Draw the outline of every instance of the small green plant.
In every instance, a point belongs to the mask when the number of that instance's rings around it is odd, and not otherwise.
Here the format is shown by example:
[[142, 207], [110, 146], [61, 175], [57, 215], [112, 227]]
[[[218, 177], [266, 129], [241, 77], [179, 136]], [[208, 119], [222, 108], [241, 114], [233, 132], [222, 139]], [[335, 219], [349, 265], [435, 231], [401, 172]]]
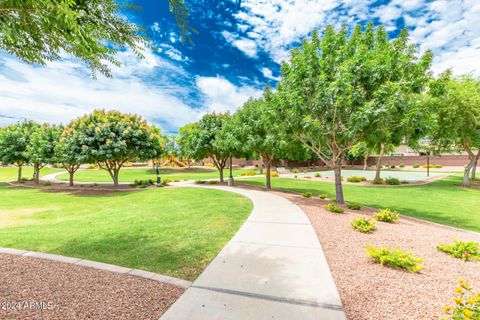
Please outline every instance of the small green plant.
[[459, 286], [454, 289], [455, 296], [452, 299], [455, 304], [453, 307], [449, 305], [444, 306], [443, 312], [446, 314], [447, 318], [442, 318], [439, 320], [476, 320], [480, 319], [480, 291], [472, 288], [471, 284], [461, 279], [458, 279]]
[[303, 192], [302, 191], [301, 196], [305, 198], [310, 198], [312, 197], [312, 193], [310, 192]]
[[297, 178], [299, 177], [296, 175], [294, 175], [295, 180]]
[[279, 176], [278, 172], [274, 171], [273, 171], [271, 172], [270, 173], [270, 177], [279, 177]]
[[391, 166], [389, 167], [393, 169], [397, 167], [395, 165], [391, 165]]
[[412, 252], [404, 252], [400, 249], [394, 249], [383, 247], [381, 249], [377, 249], [376, 247], [371, 244], [367, 244], [366, 248], [366, 252], [367, 256], [371, 257], [374, 261], [386, 266], [396, 269], [402, 269], [414, 273], [418, 272], [424, 268], [420, 264], [424, 262], [424, 259], [414, 256]]
[[372, 184], [374, 184], [379, 185], [384, 183], [384, 180], [380, 178], [381, 179], [374, 179], [372, 180]]
[[294, 168], [293, 170], [292, 168], [292, 173], [298, 174], [299, 172], [300, 171], [296, 168]]
[[413, 166], [411, 167], [415, 168], [419, 168], [421, 166], [417, 163], [415, 163], [411, 165]]
[[362, 176], [351, 176], [347, 178], [347, 180], [348, 182], [357, 183], [361, 182], [366, 181], [366, 178]]
[[327, 210], [334, 213], [344, 213], [344, 209], [341, 207], [333, 203], [330, 203], [326, 205]]
[[399, 166], [400, 168], [404, 168], [406, 166], [405, 163], [400, 163]]
[[244, 176], [254, 176], [258, 174], [254, 171], [247, 171], [245, 172], [241, 172], [241, 174], [239, 175]]
[[370, 233], [376, 230], [376, 224], [374, 220], [370, 218], [363, 216], [361, 217], [352, 219], [351, 222], [352, 227], [356, 230], [363, 233]]
[[472, 260], [480, 260], [480, 244], [476, 242], [466, 242], [454, 240], [454, 244], [449, 245], [443, 244], [437, 245], [437, 249], [445, 253], [449, 254], [453, 257], [461, 259], [465, 261]]
[[319, 173], [317, 173], [313, 176], [317, 177], [321, 177], [321, 174]]
[[397, 178], [392, 177], [388, 177], [385, 179], [385, 183], [389, 185], [400, 185], [400, 180]]
[[403, 184], [409, 184], [410, 182], [406, 180], [401, 180], [400, 183]]
[[152, 179], [144, 180], [137, 180], [137, 179], [130, 185], [136, 187], [145, 188], [149, 186], [154, 184], [154, 181]]
[[424, 166], [423, 164], [423, 168], [443, 168], [443, 166], [442, 165], [432, 164], [428, 164], [430, 165], [425, 164]]
[[348, 202], [347, 205], [348, 208], [352, 210], [360, 210], [362, 206], [360, 206], [362, 205], [356, 202]]
[[386, 209], [382, 209], [374, 213], [374, 216], [378, 221], [390, 223], [394, 223], [398, 221], [400, 216], [399, 213], [393, 210], [388, 209], [390, 208], [384, 208]]
[[321, 194], [319, 196], [320, 199], [324, 199], [328, 198], [329, 195], [325, 193]]
[[180, 182], [182, 180], [178, 179], [175, 179], [174, 182]]
[[203, 180], [197, 180], [196, 179], [195, 184], [204, 184], [207, 182]]
[[53, 184], [49, 181], [48, 181], [44, 183], [43, 186], [50, 186]]

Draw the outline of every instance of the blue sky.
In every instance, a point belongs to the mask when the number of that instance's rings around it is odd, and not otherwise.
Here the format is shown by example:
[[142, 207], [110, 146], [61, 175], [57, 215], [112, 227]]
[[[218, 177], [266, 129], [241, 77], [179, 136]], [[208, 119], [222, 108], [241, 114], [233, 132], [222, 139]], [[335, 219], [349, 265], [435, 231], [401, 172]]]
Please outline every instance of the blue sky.
[[155, 47], [145, 49], [145, 59], [140, 60], [131, 51], [119, 52], [118, 59], [123, 63], [121, 68], [113, 68], [114, 78], [92, 80], [88, 68], [82, 63], [67, 56], [44, 67], [27, 65], [4, 53], [0, 53], [0, 126], [26, 118], [42, 122], [66, 122], [96, 108], [116, 109], [126, 112], [134, 112], [159, 125], [167, 132], [176, 132], [180, 126], [196, 120], [208, 111], [235, 111], [251, 96], [258, 96], [265, 85], [274, 85], [279, 76], [280, 62], [288, 58], [288, 52], [315, 28], [322, 30], [327, 24], [351, 26], [371, 22], [385, 25], [391, 37], [395, 37], [402, 27], [411, 30], [411, 38], [422, 52], [429, 49], [434, 52], [433, 71], [437, 73], [451, 67], [456, 74], [473, 73], [480, 76], [480, 2], [476, 0], [410, 0], [376, 1], [354, 0], [231, 0], [220, 1], [208, 0], [187, 1], [191, 11], [190, 24], [200, 32], [192, 36], [194, 46], [180, 43], [174, 17], [169, 13], [166, 0], [133, 0], [144, 10], [127, 13], [129, 20], [145, 27]]

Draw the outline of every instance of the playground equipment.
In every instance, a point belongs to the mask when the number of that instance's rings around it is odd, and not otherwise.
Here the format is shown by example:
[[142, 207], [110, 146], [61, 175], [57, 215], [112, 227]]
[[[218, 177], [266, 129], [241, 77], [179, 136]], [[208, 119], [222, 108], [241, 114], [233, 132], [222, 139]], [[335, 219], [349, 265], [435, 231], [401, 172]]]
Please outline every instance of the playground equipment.
[[171, 155], [164, 157], [163, 158], [154, 160], [154, 164], [160, 164], [161, 167], [188, 167], [190, 162], [190, 160], [189, 159], [185, 159]]

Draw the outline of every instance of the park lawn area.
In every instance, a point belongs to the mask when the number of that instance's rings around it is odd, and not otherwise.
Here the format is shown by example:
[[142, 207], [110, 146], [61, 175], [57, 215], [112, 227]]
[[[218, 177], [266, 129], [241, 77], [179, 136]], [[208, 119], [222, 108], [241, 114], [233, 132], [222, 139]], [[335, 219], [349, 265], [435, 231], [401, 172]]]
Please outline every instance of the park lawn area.
[[[217, 169], [197, 168], [160, 168], [160, 176], [162, 179], [183, 180], [219, 179], [219, 173]], [[156, 177], [155, 170], [148, 168], [125, 168], [120, 171], [119, 178], [119, 182], [133, 182], [136, 180], [146, 180], [151, 179], [155, 181]], [[81, 182], [112, 182], [112, 179], [106, 170], [98, 169], [81, 169], [75, 173], [74, 181]], [[243, 172], [250, 172], [254, 171], [258, 173], [260, 170], [246, 169], [233, 169], [233, 176], [239, 176]], [[57, 179], [67, 181], [69, 178], [68, 174], [63, 174], [56, 177]], [[224, 178], [227, 178], [229, 174], [229, 169], [224, 169]]]
[[[18, 171], [18, 167], [2, 167], [4, 168], [0, 168], [0, 182], [4, 182], [15, 181], [17, 180]], [[52, 173], [64, 171], [63, 169], [55, 168], [43, 167], [40, 172], [40, 176], [42, 176], [47, 175]], [[33, 167], [23, 167], [22, 170], [22, 175], [23, 177], [28, 179], [32, 178], [33, 172]]]
[[[402, 214], [425, 220], [469, 230], [480, 232], [480, 189], [476, 188], [466, 189], [459, 186], [462, 180], [461, 176], [450, 176], [425, 185], [411, 186], [394, 186], [380, 187], [347, 185], [343, 185], [346, 201], [358, 202], [364, 205], [377, 208], [387, 207], [398, 211]], [[301, 192], [311, 191], [314, 196], [327, 192], [333, 198], [335, 194], [334, 183], [290, 178], [272, 178], [272, 188]], [[266, 180], [259, 177], [253, 177], [242, 181], [242, 183], [264, 186]]]
[[10, 187], [5, 184], [0, 184], [0, 247], [5, 247], [45, 252], [86, 259], [150, 271], [190, 280], [194, 280], [232, 237], [251, 212], [252, 204], [250, 200], [237, 194], [218, 190], [194, 188], [163, 188], [124, 192], [114, 192], [92, 195], [93, 191], [87, 194]]

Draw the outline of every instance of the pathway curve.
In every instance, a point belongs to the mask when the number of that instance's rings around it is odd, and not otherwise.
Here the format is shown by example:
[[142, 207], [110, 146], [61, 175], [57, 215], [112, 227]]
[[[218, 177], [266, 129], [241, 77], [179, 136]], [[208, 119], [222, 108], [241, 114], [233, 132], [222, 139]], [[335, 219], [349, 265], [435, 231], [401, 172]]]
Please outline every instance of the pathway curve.
[[334, 320], [346, 319], [337, 289], [318, 239], [308, 219], [300, 208], [288, 200], [268, 192], [219, 186], [190, 186], [205, 187], [239, 193], [251, 199], [254, 204], [252, 213], [241, 228], [186, 292], [181, 297], [160, 319], [165, 320], [195, 319], [204, 320], [227, 319], [231, 320], [270, 319]]

